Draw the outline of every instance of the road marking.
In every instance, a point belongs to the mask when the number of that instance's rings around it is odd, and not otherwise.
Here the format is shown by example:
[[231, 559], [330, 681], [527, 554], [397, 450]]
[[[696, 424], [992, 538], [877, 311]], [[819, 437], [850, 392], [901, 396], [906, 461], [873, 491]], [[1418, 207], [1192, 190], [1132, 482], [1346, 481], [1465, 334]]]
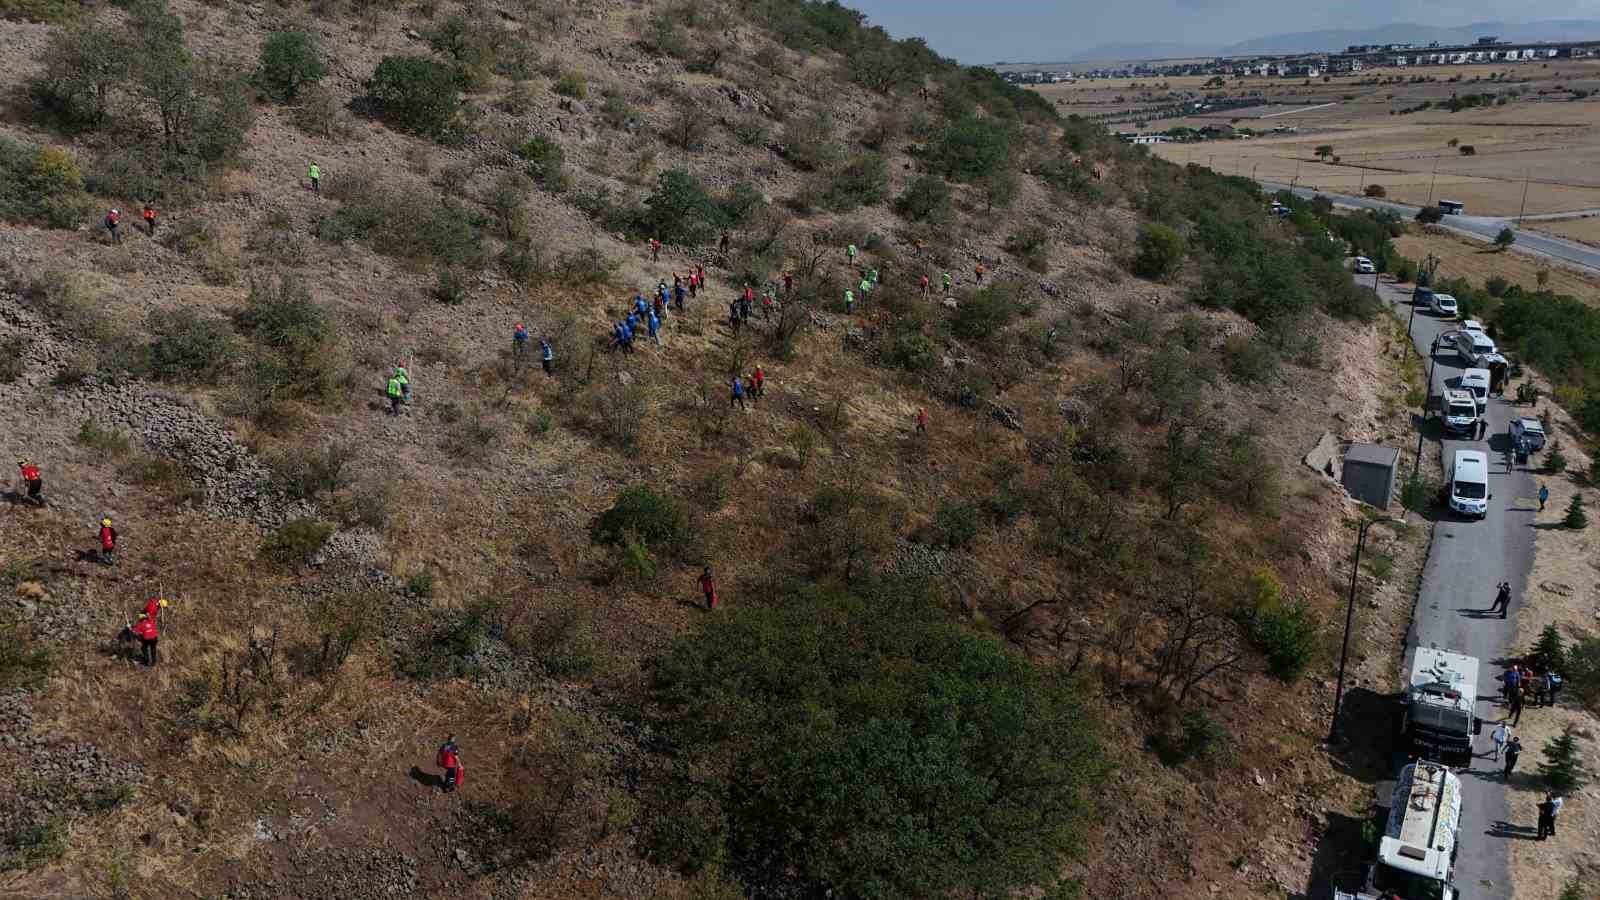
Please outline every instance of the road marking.
[[1269, 114], [1258, 117], [1258, 121], [1273, 118], [1280, 116], [1312, 111], [1332, 107], [1338, 105], [1337, 101], [1323, 104], [1284, 111]]

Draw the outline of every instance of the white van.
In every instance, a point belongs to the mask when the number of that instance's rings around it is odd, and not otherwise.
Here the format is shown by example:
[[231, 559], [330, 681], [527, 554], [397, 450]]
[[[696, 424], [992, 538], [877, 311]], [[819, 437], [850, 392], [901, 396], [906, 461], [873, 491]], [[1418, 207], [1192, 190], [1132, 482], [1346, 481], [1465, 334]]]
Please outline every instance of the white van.
[[1464, 515], [1482, 518], [1487, 517], [1489, 500], [1493, 498], [1488, 489], [1488, 467], [1486, 453], [1474, 450], [1458, 450], [1454, 454], [1449, 483], [1449, 504], [1451, 509]]
[[1489, 356], [1498, 352], [1495, 343], [1483, 333], [1461, 330], [1452, 333], [1453, 343], [1465, 366], [1472, 367], [1483, 365]]
[[1459, 379], [1459, 388], [1471, 393], [1481, 415], [1486, 410], [1489, 390], [1491, 382], [1489, 370], [1484, 368], [1467, 368]]
[[1478, 424], [1478, 408], [1475, 400], [1469, 391], [1457, 389], [1447, 389], [1444, 393], [1442, 401], [1442, 410], [1445, 427], [1448, 431], [1458, 434], [1474, 434]]

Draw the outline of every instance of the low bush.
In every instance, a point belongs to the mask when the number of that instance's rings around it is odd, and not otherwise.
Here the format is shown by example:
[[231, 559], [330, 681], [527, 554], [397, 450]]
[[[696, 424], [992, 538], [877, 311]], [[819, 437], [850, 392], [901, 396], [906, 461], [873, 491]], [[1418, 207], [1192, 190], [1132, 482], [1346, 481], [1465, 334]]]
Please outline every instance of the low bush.
[[689, 516], [685, 507], [675, 499], [643, 485], [625, 489], [617, 497], [612, 506], [598, 516], [589, 529], [591, 540], [597, 543], [621, 546], [631, 534], [645, 541], [649, 546], [670, 549], [676, 552], [687, 544], [689, 537]]
[[1146, 223], [1140, 227], [1136, 243], [1136, 254], [1130, 267], [1134, 273], [1143, 277], [1154, 279], [1164, 278], [1177, 269], [1187, 251], [1186, 243], [1183, 237], [1171, 227], [1157, 223]]
[[836, 212], [849, 212], [864, 206], [876, 205], [885, 199], [888, 189], [888, 174], [886, 161], [882, 155], [871, 152], [863, 152], [852, 156], [830, 173], [821, 192], [821, 204]]
[[1196, 709], [1185, 712], [1167, 727], [1150, 739], [1151, 746], [1165, 765], [1176, 767], [1191, 760], [1214, 762], [1222, 751], [1228, 735], [1225, 727], [1205, 711]]
[[414, 192], [396, 191], [383, 187], [379, 179], [368, 173], [341, 180], [329, 193], [344, 204], [334, 214], [323, 219], [315, 226], [318, 237], [329, 241], [367, 239], [377, 252], [397, 258], [457, 266], [475, 266], [481, 263], [484, 253], [483, 229], [487, 221], [482, 214], [472, 211], [450, 198], [442, 199]]
[[914, 180], [895, 201], [895, 211], [903, 217], [915, 221], [925, 221], [938, 218], [948, 210], [952, 195], [951, 189], [944, 179], [934, 175], [923, 175]]
[[26, 371], [26, 354], [31, 344], [31, 339], [24, 335], [13, 335], [0, 340], [0, 384], [11, 384], [18, 380]]
[[570, 71], [562, 72], [554, 87], [555, 92], [560, 95], [576, 99], [584, 99], [587, 95], [587, 82], [581, 74]]
[[411, 56], [389, 56], [380, 61], [367, 85], [370, 95], [380, 108], [386, 121], [397, 129], [437, 138], [445, 135], [455, 125], [459, 104], [459, 90], [455, 75], [448, 66], [423, 57]]
[[935, 542], [954, 549], [969, 547], [976, 538], [980, 529], [980, 518], [978, 506], [970, 503], [953, 503], [945, 502], [940, 505], [935, 514], [932, 531]]
[[86, 191], [84, 177], [74, 157], [68, 151], [52, 148], [32, 148], [5, 138], [0, 138], [0, 220], [41, 224], [49, 228], [68, 229], [77, 227], [90, 217], [92, 200]]
[[440, 680], [475, 676], [483, 670], [482, 655], [492, 642], [500, 639], [504, 631], [499, 606], [489, 601], [479, 601], [472, 604], [456, 616], [397, 655], [396, 667], [405, 676], [420, 680]]
[[261, 551], [263, 557], [279, 564], [290, 566], [303, 566], [309, 564], [317, 555], [335, 531], [334, 526], [314, 519], [303, 518], [291, 520], [273, 532], [262, 544]]
[[78, 443], [94, 450], [101, 455], [119, 455], [128, 452], [131, 446], [131, 436], [128, 432], [114, 426], [106, 426], [91, 418], [86, 418], [81, 421], [76, 439]]
[[1021, 285], [1014, 282], [996, 282], [963, 298], [951, 323], [952, 333], [961, 338], [982, 340], [992, 336], [1010, 322], [1012, 318], [1025, 310]]
[[1048, 245], [1052, 235], [1047, 229], [1039, 225], [1028, 225], [1008, 236], [1003, 249], [1020, 259], [1031, 270], [1042, 274], [1048, 271]]
[[1260, 569], [1252, 575], [1248, 588], [1250, 595], [1249, 606], [1246, 611], [1248, 632], [1253, 642], [1266, 657], [1270, 674], [1287, 681], [1298, 677], [1309, 664], [1315, 651], [1318, 623], [1313, 612], [1302, 602], [1289, 602], [1283, 596], [1284, 585], [1269, 569]]
[[517, 148], [517, 155], [527, 162], [527, 173], [541, 185], [550, 186], [560, 184], [565, 158], [563, 147], [543, 135], [534, 135]]
[[306, 32], [295, 30], [275, 32], [263, 44], [256, 81], [266, 95], [279, 102], [290, 103], [296, 101], [304, 90], [316, 86], [324, 76], [327, 70], [320, 57], [314, 38]]
[[1385, 198], [1387, 194], [1386, 186], [1379, 184], [1370, 184], [1365, 187], [1364, 191], [1364, 195], [1371, 198]]
[[235, 356], [235, 336], [225, 320], [201, 316], [187, 308], [172, 311], [152, 310], [146, 317], [145, 328], [153, 337], [145, 349], [146, 369], [156, 379], [213, 384]]
[[0, 623], [0, 689], [11, 690], [19, 688], [28, 689], [38, 687], [54, 672], [59, 663], [58, 655], [49, 645], [24, 638], [16, 622]]

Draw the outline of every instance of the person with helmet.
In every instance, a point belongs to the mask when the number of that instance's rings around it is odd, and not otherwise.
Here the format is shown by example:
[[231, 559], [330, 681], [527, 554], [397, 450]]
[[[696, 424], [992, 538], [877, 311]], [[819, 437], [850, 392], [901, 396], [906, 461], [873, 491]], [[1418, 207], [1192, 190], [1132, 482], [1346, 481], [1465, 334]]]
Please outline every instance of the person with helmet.
[[160, 611], [168, 607], [170, 602], [167, 599], [158, 597], [149, 599], [145, 605], [143, 611], [143, 615], [159, 621]]
[[148, 667], [152, 667], [157, 663], [158, 627], [154, 618], [145, 612], [140, 612], [137, 621], [129, 628], [133, 635], [139, 639], [141, 647], [141, 656], [143, 664]]
[[751, 396], [753, 400], [760, 400], [764, 395], [764, 389], [765, 373], [762, 364], [758, 362], [754, 369], [751, 378]]
[[397, 375], [391, 375], [387, 382], [386, 393], [391, 405], [391, 416], [400, 416], [403, 401], [402, 386]]
[[649, 248], [651, 253], [652, 261], [658, 261], [661, 247], [660, 239], [652, 237], [649, 242]]
[[320, 168], [316, 162], [312, 161], [309, 165], [308, 170], [308, 177], [314, 192], [320, 194]]
[[553, 349], [547, 338], [541, 338], [542, 367], [547, 376], [553, 376]]
[[36, 464], [26, 458], [19, 458], [18, 463], [21, 479], [26, 487], [28, 500], [42, 507], [45, 503], [42, 494], [42, 479], [40, 471]]
[[452, 734], [448, 734], [445, 740], [439, 747], [436, 758], [436, 764], [444, 771], [443, 788], [444, 792], [453, 792], [457, 786], [464, 783], [464, 768], [460, 761], [460, 752]]
[[117, 532], [112, 526], [112, 519], [103, 517], [100, 524], [99, 534], [100, 548], [100, 562], [105, 565], [114, 565], [117, 536]]
[[403, 402], [408, 403], [410, 399], [409, 374], [402, 361], [396, 363], [394, 367], [393, 377], [397, 379], [400, 384]]
[[514, 355], [520, 357], [525, 353], [529, 343], [529, 334], [523, 323], [519, 322], [514, 325], [513, 344]]
[[156, 213], [151, 202], [147, 201], [143, 206], [142, 215], [144, 221], [146, 225], [148, 234], [153, 237], [156, 227]]
[[118, 209], [112, 207], [106, 215], [104, 221], [104, 226], [114, 243], [119, 244], [121, 243], [120, 235], [118, 230], [120, 219], [120, 213]]

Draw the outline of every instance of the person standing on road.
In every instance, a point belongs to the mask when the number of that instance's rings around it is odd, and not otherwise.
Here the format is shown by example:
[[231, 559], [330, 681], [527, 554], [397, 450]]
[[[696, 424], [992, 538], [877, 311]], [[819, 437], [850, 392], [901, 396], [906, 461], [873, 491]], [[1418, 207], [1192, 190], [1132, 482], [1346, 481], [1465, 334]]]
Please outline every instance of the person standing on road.
[[1498, 611], [1502, 619], [1506, 618], [1509, 605], [1510, 595], [1509, 582], [1501, 582], [1498, 586], [1497, 594], [1493, 603], [1488, 611], [1491, 615]]
[[1513, 737], [1506, 748], [1504, 759], [1503, 776], [1508, 782], [1515, 767], [1521, 751], [1520, 737]]
[[1502, 721], [1497, 726], [1491, 734], [1491, 740], [1494, 748], [1493, 753], [1494, 762], [1499, 762], [1506, 745], [1510, 738], [1510, 728]]
[[1539, 505], [1540, 511], [1544, 511], [1549, 497], [1549, 491], [1546, 484], [1541, 483], [1538, 493]]

